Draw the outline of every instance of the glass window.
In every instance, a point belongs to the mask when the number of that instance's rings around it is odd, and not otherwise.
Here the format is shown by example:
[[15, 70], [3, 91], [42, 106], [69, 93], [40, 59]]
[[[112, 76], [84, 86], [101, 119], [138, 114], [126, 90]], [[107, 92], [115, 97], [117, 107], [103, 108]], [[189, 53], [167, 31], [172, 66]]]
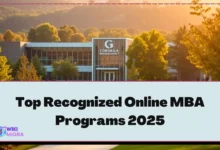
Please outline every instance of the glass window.
[[63, 58], [63, 53], [62, 55], [63, 52], [59, 50], [57, 53], [58, 54], [57, 57], [58, 60], [62, 60]]
[[36, 55], [37, 53], [38, 58], [41, 58], [41, 49], [37, 49]]
[[91, 72], [87, 72], [87, 81], [91, 81]]
[[73, 51], [72, 58], [73, 56], [73, 62], [77, 62], [77, 51]]
[[83, 52], [78, 52], [78, 59], [83, 59]]
[[72, 51], [68, 51], [68, 58], [73, 64], [73, 60]]
[[33, 48], [32, 51], [32, 56], [34, 57], [37, 53], [36, 49]]
[[67, 55], [68, 55], [67, 51], [63, 51], [63, 58], [64, 60], [67, 59]]
[[31, 49], [29, 48], [28, 47], [25, 51], [27, 57], [29, 62], [30, 62], [32, 58], [31, 55]]
[[41, 58], [41, 62], [43, 65], [47, 65], [47, 50], [46, 49], [42, 49], [41, 52], [41, 57], [37, 56], [40, 58]]

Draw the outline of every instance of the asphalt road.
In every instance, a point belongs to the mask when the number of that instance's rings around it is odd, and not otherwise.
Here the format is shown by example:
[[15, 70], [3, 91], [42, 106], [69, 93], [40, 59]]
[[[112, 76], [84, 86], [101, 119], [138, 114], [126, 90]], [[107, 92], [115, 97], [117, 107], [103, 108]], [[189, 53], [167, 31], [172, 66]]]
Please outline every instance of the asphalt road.
[[118, 145], [42, 145], [44, 146], [41, 146], [34, 148], [28, 150], [108, 150]]

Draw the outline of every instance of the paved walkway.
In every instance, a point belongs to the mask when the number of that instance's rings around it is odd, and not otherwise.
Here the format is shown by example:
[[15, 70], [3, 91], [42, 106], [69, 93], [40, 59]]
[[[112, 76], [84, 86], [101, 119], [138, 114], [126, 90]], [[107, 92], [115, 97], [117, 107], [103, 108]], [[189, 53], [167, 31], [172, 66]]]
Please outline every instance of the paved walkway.
[[110, 150], [112, 148], [118, 146], [116, 145], [42, 145], [44, 146], [35, 147], [37, 148], [29, 149], [30, 150]]

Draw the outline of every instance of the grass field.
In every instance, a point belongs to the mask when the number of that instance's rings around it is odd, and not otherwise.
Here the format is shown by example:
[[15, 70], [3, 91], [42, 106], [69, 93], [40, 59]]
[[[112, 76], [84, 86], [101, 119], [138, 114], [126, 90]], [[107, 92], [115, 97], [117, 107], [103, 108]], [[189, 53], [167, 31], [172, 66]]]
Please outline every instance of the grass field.
[[38, 146], [40, 145], [23, 145], [16, 147], [10, 150], [29, 150], [27, 149], [33, 148]]
[[110, 150], [220, 150], [220, 145], [120, 145], [116, 147]]

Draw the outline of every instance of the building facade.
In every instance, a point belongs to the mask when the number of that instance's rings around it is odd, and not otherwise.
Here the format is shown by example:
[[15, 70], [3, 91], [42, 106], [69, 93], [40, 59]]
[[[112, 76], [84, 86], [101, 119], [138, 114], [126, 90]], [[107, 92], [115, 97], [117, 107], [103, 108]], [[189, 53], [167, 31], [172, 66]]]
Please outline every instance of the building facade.
[[[76, 64], [77, 67], [80, 74], [78, 77], [73, 77], [72, 80], [95, 81], [124, 81], [128, 80], [127, 75], [128, 70], [126, 66], [127, 58], [126, 51], [134, 39], [124, 38], [93, 38], [91, 42], [84, 43], [62, 42], [4, 42], [0, 42], [0, 46], [3, 50], [2, 55], [5, 55], [10, 61], [15, 63], [23, 53], [26, 55], [29, 61], [36, 55], [38, 56], [40, 60], [42, 65], [46, 68], [47, 74], [47, 80], [62, 80], [62, 78], [55, 77], [57, 78], [52, 77], [51, 73], [53, 69], [52, 67], [52, 63], [57, 60], [69, 59], [72, 63]], [[176, 76], [177, 73], [175, 69], [168, 68], [168, 72]]]

